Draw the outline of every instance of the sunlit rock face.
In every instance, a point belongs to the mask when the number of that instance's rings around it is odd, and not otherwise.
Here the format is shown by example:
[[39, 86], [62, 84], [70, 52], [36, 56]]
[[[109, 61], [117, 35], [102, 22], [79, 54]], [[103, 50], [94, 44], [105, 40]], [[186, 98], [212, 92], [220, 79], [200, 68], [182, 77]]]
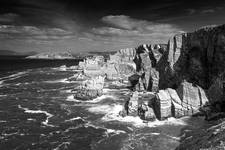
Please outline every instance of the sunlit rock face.
[[136, 54], [136, 52], [134, 48], [128, 48], [126, 49], [122, 49], [118, 51], [113, 55], [110, 55], [110, 57], [109, 61], [113, 63], [113, 62], [116, 63], [133, 63], [133, 60]]
[[[208, 102], [208, 99], [204, 90], [199, 86], [189, 82], [183, 81], [180, 85], [176, 91], [181, 100], [181, 105], [183, 108], [183, 115], [191, 115], [199, 111], [199, 108], [204, 105]], [[175, 110], [176, 112], [176, 107]]]
[[136, 71], [136, 66], [134, 62], [133, 61], [136, 52], [135, 49], [129, 48], [125, 49], [118, 50], [116, 54], [112, 55], [110, 55], [110, 57], [105, 66], [103, 70], [104, 70], [104, 72], [107, 76], [107, 78], [113, 80], [117, 79], [121, 79], [128, 80], [128, 77], [135, 73]]
[[102, 68], [105, 62], [104, 57], [102, 56], [91, 56], [93, 57], [89, 57], [85, 58], [83, 62], [79, 62], [79, 68], [82, 69], [83, 69], [85, 75], [90, 76], [90, 77], [95, 76], [104, 75], [103, 71], [102, 73]]
[[135, 53], [134, 49], [120, 49], [116, 54], [112, 55], [110, 55], [108, 60], [106, 62], [105, 59], [103, 56], [94, 56], [85, 58], [84, 61], [79, 63], [79, 68], [82, 69], [83, 69], [85, 75], [90, 76], [97, 76], [102, 75], [100, 76], [106, 75], [106, 78], [112, 80], [116, 80], [123, 79], [127, 80], [129, 76], [135, 73], [136, 71], [136, 66], [133, 60]]
[[78, 99], [86, 100], [90, 100], [97, 97], [102, 95], [103, 92], [104, 82], [105, 77], [99, 76], [97, 77], [93, 77], [90, 79], [84, 80], [74, 95], [75, 98]]
[[172, 116], [175, 117], [180, 117], [185, 116], [192, 115], [198, 112], [199, 112], [199, 108], [205, 105], [208, 101], [208, 99], [206, 95], [204, 90], [200, 87], [191, 83], [189, 83], [185, 81], [183, 81], [176, 91], [175, 89], [168, 88], [164, 90], [161, 90], [157, 93], [155, 98], [151, 100], [153, 105], [154, 111], [158, 119], [163, 120], [161, 119], [167, 118]]

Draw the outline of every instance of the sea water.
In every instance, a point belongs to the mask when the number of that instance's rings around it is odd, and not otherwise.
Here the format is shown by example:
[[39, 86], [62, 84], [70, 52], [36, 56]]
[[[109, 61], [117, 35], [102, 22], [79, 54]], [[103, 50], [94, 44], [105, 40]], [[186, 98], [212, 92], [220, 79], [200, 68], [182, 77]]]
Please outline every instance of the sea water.
[[[60, 62], [53, 65], [39, 66], [24, 68], [5, 69], [1, 72], [0, 85], [0, 150], [17, 149], [52, 149], [59, 150], [63, 149], [80, 150], [131, 150], [135, 149], [140, 150], [159, 149], [163, 150], [168, 149], [174, 149], [179, 143], [180, 138], [179, 131], [187, 125], [185, 121], [181, 119], [170, 118], [164, 121], [144, 122], [138, 117], [130, 117], [132, 116], [123, 117], [119, 116], [119, 111], [122, 109], [125, 99], [129, 98], [130, 91], [122, 85], [113, 85], [117, 82], [106, 82], [102, 97], [97, 98], [84, 101], [74, 98], [72, 90], [78, 86], [80, 82], [76, 82], [66, 79], [71, 79], [77, 72], [60, 65], [68, 65], [67, 62]], [[78, 63], [73, 60], [74, 64], [70, 62], [70, 65], [75, 65]], [[33, 64], [38, 65], [37, 62]]]

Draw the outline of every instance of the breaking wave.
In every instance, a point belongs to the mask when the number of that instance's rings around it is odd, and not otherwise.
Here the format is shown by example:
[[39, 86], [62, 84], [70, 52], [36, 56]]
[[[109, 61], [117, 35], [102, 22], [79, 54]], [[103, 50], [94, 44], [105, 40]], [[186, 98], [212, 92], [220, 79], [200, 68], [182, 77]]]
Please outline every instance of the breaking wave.
[[20, 105], [18, 105], [19, 110], [20, 109], [23, 109], [25, 113], [37, 114], [42, 113], [40, 114], [45, 114], [47, 116], [45, 121], [42, 122], [43, 125], [47, 126], [54, 127], [54, 125], [49, 124], [49, 119], [54, 116], [46, 111], [38, 110], [31, 110], [27, 108], [25, 108]]
[[19, 78], [23, 76], [27, 73], [29, 72], [27, 71], [21, 71], [23, 72], [19, 72], [5, 77], [1, 77], [0, 80], [0, 84], [2, 84], [6, 81], [14, 80], [15, 79]]

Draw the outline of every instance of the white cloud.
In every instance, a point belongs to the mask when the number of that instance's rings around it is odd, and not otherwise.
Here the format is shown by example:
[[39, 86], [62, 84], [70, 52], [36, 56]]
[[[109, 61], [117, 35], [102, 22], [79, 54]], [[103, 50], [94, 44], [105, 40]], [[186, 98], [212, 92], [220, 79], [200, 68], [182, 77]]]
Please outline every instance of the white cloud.
[[24, 26], [6, 25], [0, 25], [0, 29], [1, 39], [2, 37], [7, 38], [24, 39], [28, 39], [30, 38], [38, 40], [52, 40], [69, 39], [75, 37], [74, 33], [58, 28], [40, 28], [33, 26]]
[[3, 23], [11, 23], [15, 21], [19, 16], [18, 14], [12, 13], [4, 13], [6, 14], [1, 14], [0, 17], [0, 22]]
[[135, 36], [139, 34], [139, 31], [135, 30], [129, 30], [121, 29], [110, 27], [103, 27], [99, 28], [93, 28], [92, 30], [95, 34], [106, 35], [112, 35], [127, 36]]
[[191, 15], [196, 13], [196, 10], [194, 9], [187, 9], [188, 14]]
[[141, 20], [132, 18], [128, 16], [123, 15], [115, 16], [109, 15], [111, 16], [106, 16], [101, 19], [108, 26], [105, 26], [97, 28], [93, 28], [91, 32], [96, 36], [94, 38], [98, 37], [98, 39], [106, 40], [104, 39], [112, 40], [116, 39], [120, 41], [122, 38], [122, 40], [133, 41], [134, 43], [137, 41], [150, 42], [154, 43], [155, 42], [159, 42], [166, 43], [171, 36], [178, 33], [183, 32], [180, 28], [174, 25], [165, 23], [157, 23], [145, 20]]
[[206, 13], [214, 13], [216, 11], [213, 9], [204, 9], [206, 10], [202, 10], [201, 13], [205, 14]]

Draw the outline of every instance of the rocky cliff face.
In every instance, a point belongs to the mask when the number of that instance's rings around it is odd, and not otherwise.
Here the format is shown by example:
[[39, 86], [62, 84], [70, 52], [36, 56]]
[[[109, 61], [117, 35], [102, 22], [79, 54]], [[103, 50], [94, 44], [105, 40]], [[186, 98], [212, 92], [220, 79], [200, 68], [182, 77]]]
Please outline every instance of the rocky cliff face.
[[93, 77], [89, 79], [83, 81], [82, 83], [75, 92], [74, 96], [76, 99], [89, 100], [97, 97], [102, 95], [103, 91], [102, 92], [104, 85], [104, 81], [105, 77], [99, 76], [97, 77]]
[[105, 61], [103, 56], [98, 56], [88, 57], [84, 59], [84, 61], [79, 63], [79, 67], [84, 70], [84, 74], [88, 76], [97, 76], [102, 75], [100, 76], [106, 75], [106, 78], [112, 80], [124, 79], [127, 80], [129, 76], [130, 76], [135, 73], [136, 69], [136, 66], [134, 62], [133, 61], [135, 54], [135, 50], [130, 48], [126, 49], [123, 49], [119, 50], [116, 54], [110, 55], [108, 60], [106, 61]]
[[198, 30], [192, 33], [188, 33], [176, 35], [169, 40], [168, 44], [168, 48], [161, 62], [162, 65], [158, 66], [160, 74], [159, 88], [166, 88], [168, 87], [177, 88], [182, 81], [184, 79], [201, 87], [206, 90], [211, 89], [209, 90], [211, 94], [207, 94], [210, 100], [219, 99], [219, 98], [212, 97], [213, 94], [211, 86], [215, 86], [221, 90], [218, 91], [222, 91], [222, 85], [218, 86], [214, 85], [217, 84], [220, 79], [220, 83], [224, 82], [224, 78], [221, 77], [225, 70], [225, 25], [214, 27], [206, 27]]
[[[152, 104], [149, 107], [153, 108], [156, 116], [160, 119], [165, 118], [170, 116], [179, 117], [187, 115], [191, 115], [195, 113], [209, 100], [212, 105], [215, 103], [225, 103], [224, 97], [225, 81], [224, 73], [225, 71], [225, 25], [214, 27], [206, 27], [191, 33], [185, 33], [176, 35], [169, 40], [167, 45], [160, 44], [150, 45], [142, 45], [134, 49], [125, 49], [119, 50], [116, 54], [110, 55], [110, 59], [100, 65], [96, 59], [92, 61], [84, 61], [84, 74], [92, 73], [96, 71], [98, 75], [105, 75], [109, 79], [129, 79], [135, 91], [150, 91], [155, 93], [155, 99], [148, 101]], [[93, 70], [88, 66], [92, 66]], [[224, 110], [221, 107], [220, 110]]]
[[135, 54], [134, 61], [136, 65], [136, 69], [137, 73], [129, 78], [132, 84], [136, 84], [135, 89], [139, 91], [145, 90], [148, 91], [156, 92], [156, 98], [152, 100], [154, 110], [157, 118], [162, 119], [170, 116], [179, 117], [187, 115], [192, 115], [199, 111], [199, 109], [209, 101], [211, 105], [215, 105], [219, 112], [223, 110], [222, 106], [225, 104], [224, 94], [225, 84], [225, 58], [225, 25], [214, 27], [205, 27], [191, 33], [185, 33], [176, 35], [169, 40], [167, 45], [142, 45], [137, 48]]
[[144, 45], [146, 44], [142, 45], [137, 48], [136, 49], [136, 55], [134, 59], [134, 61], [136, 65], [136, 69], [144, 85], [145, 90], [150, 91], [156, 92], [158, 91], [159, 77], [159, 73], [156, 69], [156, 67], [163, 54], [165, 50], [165, 46], [163, 45]]

